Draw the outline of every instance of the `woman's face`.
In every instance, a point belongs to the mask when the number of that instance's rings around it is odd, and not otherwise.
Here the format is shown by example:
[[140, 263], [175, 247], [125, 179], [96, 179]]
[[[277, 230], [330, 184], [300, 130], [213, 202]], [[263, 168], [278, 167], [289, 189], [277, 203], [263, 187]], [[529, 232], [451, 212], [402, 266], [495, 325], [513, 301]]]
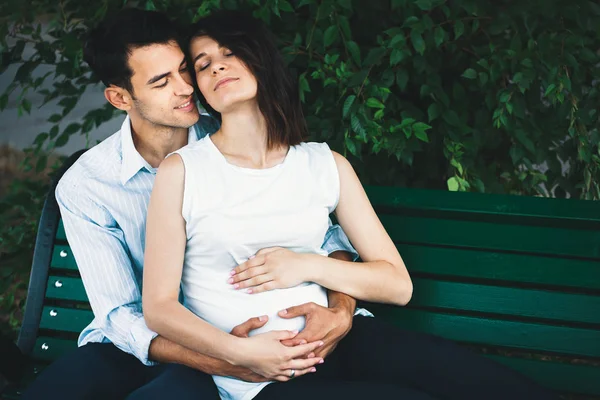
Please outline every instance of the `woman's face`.
[[242, 61], [235, 56], [228, 48], [222, 47], [212, 38], [205, 36], [193, 38], [190, 44], [190, 49], [196, 75], [197, 85], [208, 103], [219, 113], [225, 113], [246, 102], [255, 102], [257, 93], [257, 82], [255, 78]]

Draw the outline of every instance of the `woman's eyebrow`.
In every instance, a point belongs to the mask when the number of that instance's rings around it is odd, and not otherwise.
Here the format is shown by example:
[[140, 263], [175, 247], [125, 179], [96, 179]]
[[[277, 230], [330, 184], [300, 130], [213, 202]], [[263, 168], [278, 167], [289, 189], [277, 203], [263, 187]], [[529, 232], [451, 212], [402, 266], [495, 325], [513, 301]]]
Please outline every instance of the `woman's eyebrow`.
[[205, 52], [203, 52], [201, 53], [195, 57], [193, 61], [194, 63], [195, 65], [197, 61], [201, 58], [207, 55]]

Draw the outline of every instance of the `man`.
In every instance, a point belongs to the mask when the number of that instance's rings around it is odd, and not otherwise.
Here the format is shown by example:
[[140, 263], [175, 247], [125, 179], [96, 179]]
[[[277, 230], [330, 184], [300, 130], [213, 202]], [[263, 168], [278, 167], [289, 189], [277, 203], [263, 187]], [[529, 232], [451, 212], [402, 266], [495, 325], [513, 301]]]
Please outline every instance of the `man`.
[[[141, 288], [147, 207], [157, 167], [168, 154], [216, 130], [218, 125], [209, 115], [200, 115], [194, 101], [192, 79], [186, 65], [184, 54], [178, 44], [177, 29], [163, 14], [127, 8], [93, 30], [84, 49], [84, 59], [106, 86], [105, 97], [113, 106], [128, 113], [120, 131], [85, 153], [65, 174], [58, 185], [56, 193], [67, 235], [75, 257], [95, 316], [94, 320], [80, 335], [78, 349], [57, 361], [44, 371], [24, 395], [26, 399], [60, 398], [75, 399], [129, 399], [173, 398], [215, 399], [219, 396], [210, 375], [232, 376], [251, 381], [266, 380], [250, 371], [187, 349], [152, 332], [145, 324], [141, 304]], [[330, 292], [329, 309], [309, 304], [288, 309], [285, 318], [305, 315], [307, 323], [304, 331], [284, 344], [291, 347], [307, 343], [315, 344], [301, 357], [313, 356], [326, 357], [350, 330], [356, 301], [346, 295]], [[348, 260], [354, 251], [339, 226], [332, 226], [323, 247], [333, 256]], [[233, 329], [232, 334], [243, 336], [265, 324], [266, 320], [258, 316]], [[320, 340], [326, 344], [316, 349]]]

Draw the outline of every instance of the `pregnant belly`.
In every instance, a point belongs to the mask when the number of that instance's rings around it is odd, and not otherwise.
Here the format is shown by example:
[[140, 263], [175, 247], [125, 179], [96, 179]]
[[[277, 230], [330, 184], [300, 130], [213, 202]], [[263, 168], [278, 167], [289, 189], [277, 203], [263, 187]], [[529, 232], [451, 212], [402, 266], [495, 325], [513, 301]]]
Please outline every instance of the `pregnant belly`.
[[279, 311], [294, 306], [311, 302], [327, 307], [328, 304], [326, 290], [317, 284], [311, 283], [303, 284], [292, 288], [276, 290], [255, 294], [249, 294], [231, 289], [230, 285], [188, 285], [184, 284], [183, 288], [186, 307], [206, 321], [224, 331], [229, 332], [236, 326], [251, 318], [266, 315], [269, 319], [266, 325], [261, 328], [251, 332], [250, 336], [274, 330], [296, 330], [300, 331], [304, 328], [305, 322], [304, 316], [291, 319], [283, 319], [277, 315]]

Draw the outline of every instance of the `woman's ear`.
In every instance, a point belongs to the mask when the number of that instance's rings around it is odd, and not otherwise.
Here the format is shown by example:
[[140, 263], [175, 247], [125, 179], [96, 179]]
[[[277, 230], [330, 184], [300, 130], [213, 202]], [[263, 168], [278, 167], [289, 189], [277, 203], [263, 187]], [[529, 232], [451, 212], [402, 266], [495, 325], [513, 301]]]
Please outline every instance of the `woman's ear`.
[[116, 108], [124, 111], [128, 111], [132, 108], [133, 104], [133, 98], [129, 92], [125, 89], [117, 86], [111, 85], [104, 90], [104, 94], [106, 99], [110, 103]]

